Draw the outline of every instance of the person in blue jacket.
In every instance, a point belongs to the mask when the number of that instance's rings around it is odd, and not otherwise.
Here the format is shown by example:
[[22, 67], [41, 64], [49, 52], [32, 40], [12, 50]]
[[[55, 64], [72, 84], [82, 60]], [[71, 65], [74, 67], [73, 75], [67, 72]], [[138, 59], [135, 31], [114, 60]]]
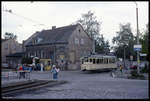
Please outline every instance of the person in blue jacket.
[[58, 79], [58, 75], [59, 69], [56, 68], [56, 65], [53, 65], [52, 68], [51, 72], [53, 75], [53, 80], [57, 80]]

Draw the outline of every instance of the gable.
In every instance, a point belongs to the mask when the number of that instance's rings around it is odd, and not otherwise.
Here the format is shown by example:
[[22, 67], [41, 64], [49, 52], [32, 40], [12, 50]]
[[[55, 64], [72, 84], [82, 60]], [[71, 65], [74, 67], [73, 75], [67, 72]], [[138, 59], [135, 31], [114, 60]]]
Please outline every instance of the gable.
[[32, 40], [29, 41], [26, 46], [30, 45], [34, 45], [34, 43], [38, 45], [39, 44], [48, 44], [63, 43], [67, 43], [70, 36], [76, 28], [78, 26], [76, 25], [72, 25], [68, 26], [57, 28], [50, 30], [44, 30], [40, 32], [37, 33], [35, 37], [32, 37]]

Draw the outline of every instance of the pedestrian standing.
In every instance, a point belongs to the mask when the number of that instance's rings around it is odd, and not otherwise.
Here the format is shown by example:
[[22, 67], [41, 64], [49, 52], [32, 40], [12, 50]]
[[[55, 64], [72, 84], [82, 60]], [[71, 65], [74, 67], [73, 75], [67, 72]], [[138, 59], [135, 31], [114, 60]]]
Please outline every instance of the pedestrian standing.
[[56, 65], [53, 65], [52, 68], [51, 73], [52, 71], [53, 76], [53, 80], [57, 80], [58, 78], [58, 76], [59, 68], [56, 68]]
[[41, 72], [43, 72], [43, 67], [44, 67], [42, 62], [41, 65]]

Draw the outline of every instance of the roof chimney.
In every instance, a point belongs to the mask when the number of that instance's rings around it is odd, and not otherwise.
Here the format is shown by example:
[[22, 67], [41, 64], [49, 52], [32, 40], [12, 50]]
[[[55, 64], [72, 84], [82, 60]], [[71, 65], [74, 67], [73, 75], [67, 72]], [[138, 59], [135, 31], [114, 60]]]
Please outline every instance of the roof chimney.
[[57, 28], [56, 27], [56, 26], [52, 26], [52, 30]]

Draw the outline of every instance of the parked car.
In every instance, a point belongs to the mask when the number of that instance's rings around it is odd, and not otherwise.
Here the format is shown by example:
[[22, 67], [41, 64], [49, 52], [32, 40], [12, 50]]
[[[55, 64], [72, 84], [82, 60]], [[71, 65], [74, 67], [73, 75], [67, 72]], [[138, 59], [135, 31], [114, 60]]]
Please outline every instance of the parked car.
[[132, 65], [131, 64], [130, 69], [137, 69], [137, 65]]

